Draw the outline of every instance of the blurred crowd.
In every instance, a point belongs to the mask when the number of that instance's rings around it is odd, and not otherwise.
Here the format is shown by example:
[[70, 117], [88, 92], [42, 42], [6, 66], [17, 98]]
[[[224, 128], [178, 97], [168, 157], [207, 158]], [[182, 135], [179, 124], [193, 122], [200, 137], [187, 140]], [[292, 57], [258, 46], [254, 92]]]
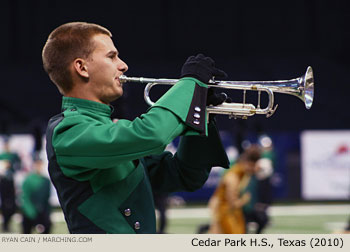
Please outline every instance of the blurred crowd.
[[[7, 233], [16, 232], [12, 228], [11, 222], [15, 213], [19, 212], [21, 216], [21, 230], [15, 230], [18, 232], [26, 234], [35, 233], [50, 233], [51, 227], [50, 213], [51, 209], [49, 201], [50, 196], [51, 184], [47, 176], [44, 175], [45, 168], [43, 160], [38, 153], [33, 152], [31, 165], [28, 171], [23, 172], [21, 159], [17, 152], [11, 150], [9, 137], [5, 137], [3, 141], [3, 148], [0, 154], [0, 194], [1, 204], [2, 226], [2, 233]], [[19, 186], [17, 186], [15, 179], [15, 173], [20, 172], [25, 173], [24, 177]]]

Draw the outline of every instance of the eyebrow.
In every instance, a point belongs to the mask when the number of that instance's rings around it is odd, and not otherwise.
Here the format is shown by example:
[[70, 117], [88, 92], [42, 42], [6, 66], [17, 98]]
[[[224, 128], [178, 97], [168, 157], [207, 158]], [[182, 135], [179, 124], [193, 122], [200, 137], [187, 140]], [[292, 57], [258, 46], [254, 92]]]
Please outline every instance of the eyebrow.
[[119, 52], [117, 51], [109, 51], [107, 54], [107, 56], [118, 56]]

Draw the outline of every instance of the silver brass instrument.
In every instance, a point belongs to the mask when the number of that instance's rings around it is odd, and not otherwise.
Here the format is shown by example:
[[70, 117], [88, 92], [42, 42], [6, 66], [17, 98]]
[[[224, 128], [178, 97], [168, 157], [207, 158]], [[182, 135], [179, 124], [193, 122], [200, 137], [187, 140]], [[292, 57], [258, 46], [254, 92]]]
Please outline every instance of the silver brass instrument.
[[[256, 114], [265, 114], [268, 118], [274, 113], [277, 108], [274, 104], [274, 92], [293, 95], [301, 99], [304, 103], [306, 108], [310, 109], [313, 103], [314, 89], [314, 81], [312, 68], [309, 66], [307, 69], [305, 74], [301, 77], [288, 80], [264, 81], [223, 81], [211, 80], [208, 86], [210, 87], [243, 90], [243, 103], [226, 103], [216, 106], [207, 106], [207, 112], [215, 114], [225, 114], [235, 118], [241, 118], [245, 119], [249, 116], [252, 116]], [[151, 88], [156, 85], [173, 85], [180, 80], [178, 79], [161, 79], [138, 77], [128, 77], [122, 74], [119, 78], [122, 83], [127, 82], [132, 82], [147, 83], [147, 84], [144, 90], [144, 98], [147, 104], [151, 106], [154, 104], [149, 95]], [[246, 90], [258, 91], [258, 102], [257, 106], [252, 104], [246, 103]], [[267, 93], [269, 99], [268, 104], [264, 109], [260, 107], [260, 99], [262, 91]]]

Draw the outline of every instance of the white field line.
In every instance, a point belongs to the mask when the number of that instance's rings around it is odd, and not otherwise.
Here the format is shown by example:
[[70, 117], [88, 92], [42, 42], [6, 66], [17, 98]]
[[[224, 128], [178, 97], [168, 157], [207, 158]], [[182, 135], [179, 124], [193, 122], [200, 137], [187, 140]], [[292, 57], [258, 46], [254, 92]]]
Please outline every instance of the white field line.
[[[308, 206], [271, 206], [268, 210], [269, 216], [299, 216], [322, 215], [350, 215], [350, 205], [312, 205]], [[189, 218], [210, 218], [210, 212], [208, 208], [187, 208], [185, 209], [169, 209], [167, 213], [167, 217], [171, 219], [180, 218], [184, 219]]]
[[299, 206], [272, 206], [269, 210], [269, 214], [272, 216], [296, 216], [317, 215], [349, 215], [350, 217], [350, 204], [346, 204], [348, 205], [321, 205]]
[[[322, 215], [350, 215], [350, 204], [344, 204], [340, 205], [326, 205], [292, 206], [271, 206], [268, 210], [269, 216], [299, 216]], [[167, 218], [172, 219], [187, 219], [206, 218], [210, 218], [210, 213], [208, 208], [173, 208], [167, 210]], [[64, 222], [64, 217], [62, 212], [55, 212], [51, 214], [52, 222]], [[14, 221], [21, 222], [22, 218], [20, 214], [14, 214]], [[0, 220], [1, 223], [1, 217]]]

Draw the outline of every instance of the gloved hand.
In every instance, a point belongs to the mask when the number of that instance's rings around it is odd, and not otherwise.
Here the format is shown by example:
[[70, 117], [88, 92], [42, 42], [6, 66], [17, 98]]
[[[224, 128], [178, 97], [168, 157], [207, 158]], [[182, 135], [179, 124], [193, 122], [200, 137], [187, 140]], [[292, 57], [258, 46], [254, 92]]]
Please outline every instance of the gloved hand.
[[182, 68], [181, 73], [181, 78], [186, 77], [193, 77], [201, 81], [201, 82], [208, 83], [210, 79], [214, 78], [213, 77], [217, 78], [222, 79], [227, 77], [227, 75], [224, 71], [219, 69], [215, 67], [215, 63], [214, 60], [209, 57], [205, 57], [203, 54], [199, 54], [196, 56], [191, 56], [187, 59]]
[[232, 100], [231, 98], [227, 96], [227, 94], [223, 92], [221, 93], [215, 93], [215, 92], [212, 87], [208, 89], [207, 100], [207, 106], [210, 105], [216, 106], [222, 104], [223, 102], [230, 103], [232, 102]]
[[[216, 92], [212, 89], [214, 88], [209, 88], [208, 91], [207, 97], [207, 101], [206, 105], [209, 106], [209, 105], [216, 106], [217, 106], [223, 103], [224, 102], [229, 103], [233, 102], [231, 98], [227, 96], [227, 94], [223, 92], [221, 93], [214, 93]], [[215, 114], [209, 114], [209, 122], [215, 120]]]

